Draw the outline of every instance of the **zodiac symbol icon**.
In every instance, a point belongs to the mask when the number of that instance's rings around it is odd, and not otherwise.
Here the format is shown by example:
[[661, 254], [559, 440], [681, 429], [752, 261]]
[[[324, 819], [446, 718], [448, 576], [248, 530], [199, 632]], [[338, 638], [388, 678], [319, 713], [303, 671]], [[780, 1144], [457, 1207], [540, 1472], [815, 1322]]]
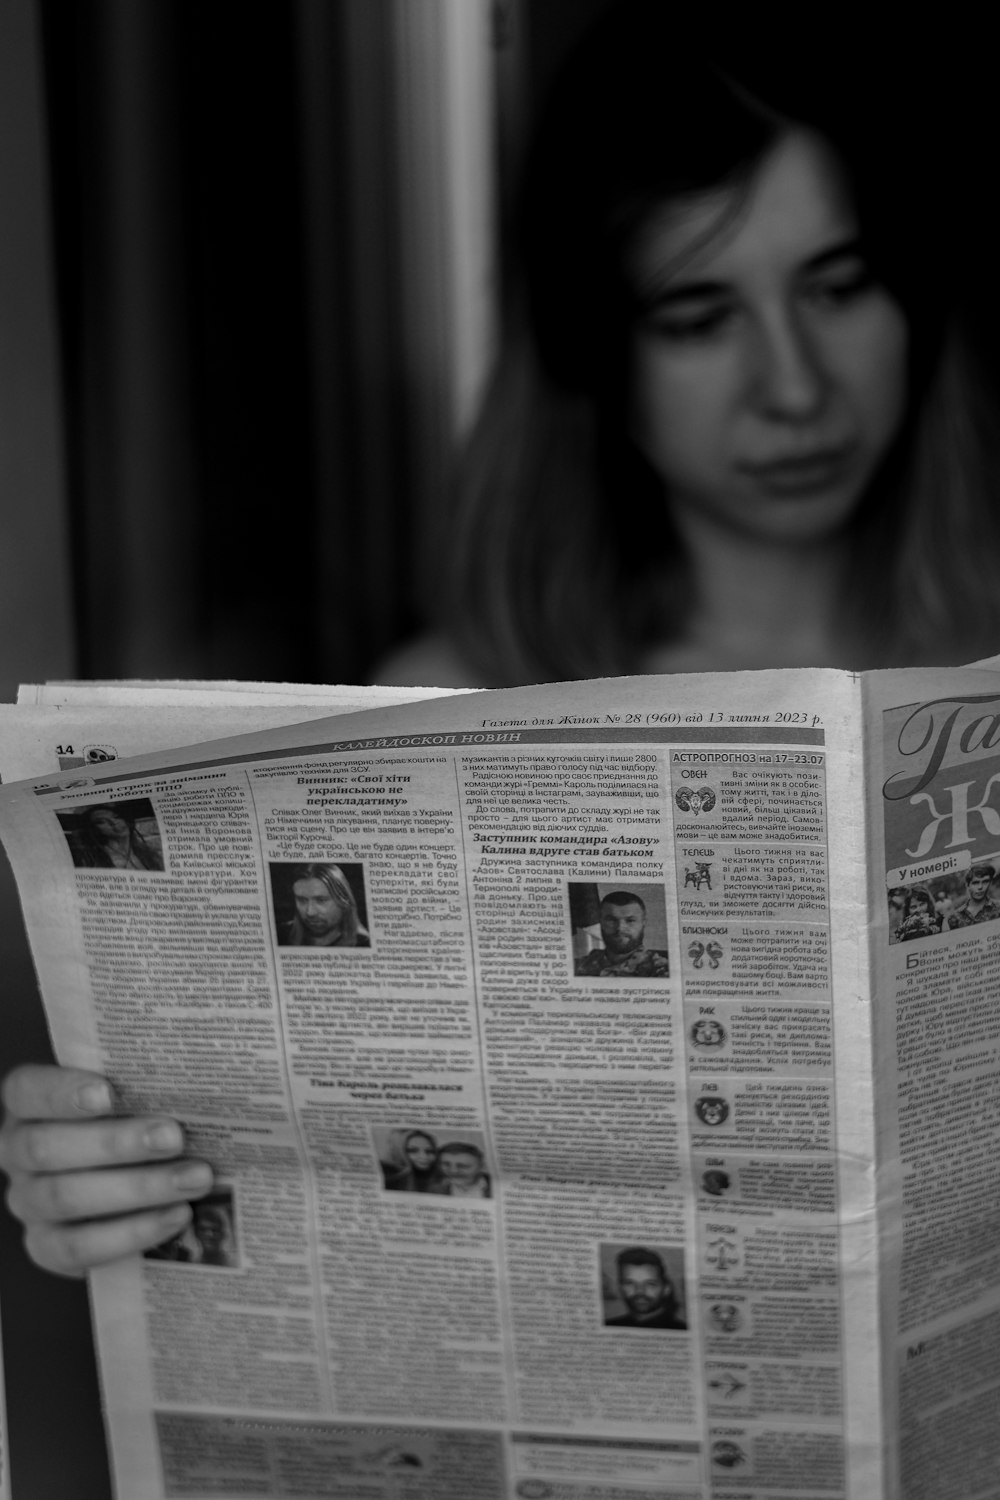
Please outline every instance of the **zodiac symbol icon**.
[[709, 812], [714, 808], [716, 801], [716, 794], [713, 788], [706, 784], [699, 787], [692, 788], [685, 786], [680, 788], [675, 795], [676, 804], [683, 812], [693, 812], [696, 816], [703, 812]]

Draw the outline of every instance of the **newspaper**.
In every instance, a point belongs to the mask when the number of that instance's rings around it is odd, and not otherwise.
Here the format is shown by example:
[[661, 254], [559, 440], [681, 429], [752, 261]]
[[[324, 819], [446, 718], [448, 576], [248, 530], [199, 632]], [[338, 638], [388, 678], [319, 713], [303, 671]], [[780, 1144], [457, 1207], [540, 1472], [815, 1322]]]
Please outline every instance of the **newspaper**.
[[[8, 1445], [3, 1362], [0, 1358], [0, 1500], [11, 1500], [8, 1453], [9, 1449]], [[0, 1330], [0, 1340], [2, 1340], [2, 1330]], [[0, 1350], [2, 1350], [2, 1342], [0, 1342]]]
[[20, 685], [17, 699], [18, 705], [103, 707], [108, 706], [189, 706], [219, 709], [222, 705], [264, 708], [279, 706], [313, 708], [326, 713], [391, 706], [405, 702], [475, 691], [467, 688], [319, 685], [237, 681], [130, 681], [89, 682], [71, 681]]
[[[90, 1282], [118, 1500], [260, 1496], [373, 1500], [744, 1500], [1000, 1496], [1000, 1254], [996, 1230], [998, 1013], [991, 1001], [1000, 934], [990, 866], [1000, 871], [1000, 673], [971, 670], [857, 675], [825, 671], [628, 679], [473, 694], [270, 728], [261, 734], [61, 769], [0, 792], [3, 837], [16, 873], [58, 1057], [109, 1073], [127, 1109], [175, 1113], [218, 1177], [189, 1234], [152, 1254], [94, 1272]], [[118, 745], [125, 707], [104, 706], [86, 743]], [[91, 812], [111, 804], [128, 840], [101, 846]], [[349, 897], [324, 913], [322, 883], [332, 866]]]

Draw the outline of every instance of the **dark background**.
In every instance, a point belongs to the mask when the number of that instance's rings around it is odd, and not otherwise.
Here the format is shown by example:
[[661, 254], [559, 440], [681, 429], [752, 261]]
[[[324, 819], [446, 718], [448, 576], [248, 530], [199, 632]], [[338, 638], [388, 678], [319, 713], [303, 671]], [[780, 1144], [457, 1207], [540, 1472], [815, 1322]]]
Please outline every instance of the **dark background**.
[[[398, 0], [15, 0], [35, 28], [48, 268], [54, 295], [58, 435], [70, 618], [64, 663], [40, 671], [87, 677], [239, 678], [329, 682], [367, 682], [381, 656], [420, 624], [428, 537], [448, 476], [452, 453], [434, 333], [421, 326], [436, 315], [434, 279], [448, 275], [447, 263], [413, 270], [412, 207], [399, 134], [409, 128], [398, 65]], [[496, 99], [495, 173], [499, 199], [507, 200], [534, 93], [600, 0], [481, 0]], [[0, 678], [28, 673], [16, 656]]]
[[[453, 458], [434, 355], [419, 331], [422, 290], [411, 273], [398, 134], [404, 119], [393, 55], [396, 0], [32, 0], [39, 52], [42, 161], [54, 282], [64, 510], [72, 617], [62, 674], [366, 682], [387, 651], [421, 624], [433, 528]], [[886, 76], [886, 114], [910, 112], [925, 171], [927, 227], [955, 224], [949, 275], [974, 341], [995, 369], [999, 306], [992, 221], [993, 54], [985, 28], [961, 8], [931, 7], [922, 26], [898, 27], [876, 9], [845, 5], [823, 23], [800, 8], [718, 2], [712, 25], [740, 29], [777, 51], [873, 56]], [[501, 209], [508, 207], [519, 154], [536, 100], [566, 47], [608, 0], [485, 0], [498, 104], [495, 164]], [[664, 58], [664, 88], [684, 58]]]

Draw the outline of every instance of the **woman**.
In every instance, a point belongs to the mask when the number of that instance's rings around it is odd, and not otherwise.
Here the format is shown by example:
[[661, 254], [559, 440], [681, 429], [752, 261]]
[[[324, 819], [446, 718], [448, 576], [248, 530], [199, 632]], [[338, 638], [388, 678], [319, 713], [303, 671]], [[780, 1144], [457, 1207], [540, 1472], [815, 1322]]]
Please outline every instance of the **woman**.
[[936, 909], [932, 894], [923, 887], [918, 886], [911, 889], [906, 896], [903, 919], [895, 933], [895, 942], [903, 942], [938, 934], [942, 929], [942, 920]]
[[161, 840], [154, 819], [143, 819], [144, 826], [122, 814], [121, 809], [110, 805], [98, 805], [87, 808], [81, 815], [81, 837], [73, 852], [74, 863], [81, 867], [163, 871], [164, 865]]
[[425, 1131], [416, 1129], [404, 1133], [401, 1140], [394, 1141], [390, 1160], [381, 1162], [385, 1188], [390, 1191], [399, 1191], [425, 1193], [435, 1191], [434, 1185], [437, 1180], [438, 1150], [435, 1138]]
[[[907, 72], [845, 26], [847, 56], [837, 56], [834, 26], [800, 50], [762, 35], [757, 7], [747, 7], [749, 34], [723, 34], [714, 55], [702, 39], [679, 36], [676, 6], [631, 0], [613, 7], [563, 73], [528, 163], [521, 236], [524, 280], [494, 392], [473, 439], [458, 505], [445, 528], [442, 631], [400, 655], [380, 676], [402, 682], [489, 685], [630, 671], [676, 671], [764, 666], [947, 663], [990, 653], [1000, 641], [999, 539], [975, 417], [979, 393], [949, 311], [948, 235], [957, 239], [933, 142], [917, 139], [927, 102], [888, 100], [887, 86]], [[25, 1069], [8, 1078], [1, 1161], [12, 1178], [11, 1207], [27, 1224], [26, 1246], [39, 1264], [68, 1273], [151, 1246], [181, 1229], [212, 1177], [204, 1163], [185, 1162], [181, 1127], [166, 1119], [109, 1119], [114, 1101], [107, 1081], [75, 1070]]]
[[858, 667], [958, 662], [991, 653], [1000, 643], [1000, 608], [992, 581], [1000, 560], [1000, 537], [978, 421], [982, 393], [948, 303], [964, 283], [948, 237], [962, 245], [939, 168], [941, 119], [920, 97], [903, 98], [902, 68], [851, 33], [839, 54], [832, 27], [796, 57], [793, 38], [771, 36], [753, 7], [744, 33], [679, 36], [676, 6], [629, 0], [612, 7], [563, 71], [530, 151], [520, 213], [520, 280], [507, 343], [438, 546], [437, 630], [383, 664], [379, 680], [491, 686], [621, 673], [815, 665]]

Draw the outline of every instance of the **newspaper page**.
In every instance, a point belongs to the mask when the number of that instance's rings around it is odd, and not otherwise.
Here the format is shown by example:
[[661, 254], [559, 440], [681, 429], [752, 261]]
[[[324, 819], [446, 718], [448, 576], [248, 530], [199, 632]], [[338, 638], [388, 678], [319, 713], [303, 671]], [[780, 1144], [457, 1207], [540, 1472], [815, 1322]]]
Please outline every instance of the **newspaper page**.
[[875, 1144], [859, 682], [848, 673], [784, 672], [618, 680], [459, 696], [58, 774], [3, 790], [0, 808], [60, 1060], [107, 1071], [128, 1109], [178, 1115], [218, 1179], [180, 1240], [91, 1276], [101, 1367], [119, 1500], [258, 1496], [390, 1500], [681, 1500], [885, 1495]]
[[871, 743], [871, 864], [885, 875], [872, 912], [878, 1050], [887, 1061], [880, 1081], [885, 1198], [902, 1209], [893, 1219], [886, 1249], [885, 1308], [889, 1408], [898, 1414], [901, 1492], [910, 1500], [1000, 1496], [1000, 862], [1000, 678], [995, 674], [910, 674], [902, 692], [898, 674], [875, 674], [866, 685]]
[[19, 685], [17, 704], [54, 707], [173, 706], [218, 708], [222, 706], [313, 706], [328, 713], [393, 706], [405, 702], [476, 691], [471, 688], [462, 688], [295, 684], [228, 680], [179, 682], [130, 679], [104, 682], [74, 681]]
[[284, 684], [220, 684], [185, 687], [180, 685], [124, 683], [104, 685], [72, 684], [21, 685], [17, 705], [0, 704], [0, 782], [95, 766], [126, 757], [243, 734], [341, 713], [454, 694], [471, 690], [368, 687], [304, 687], [298, 697], [295, 688]]
[[[109, 683], [51, 683], [20, 686], [17, 705], [0, 704], [0, 782], [103, 764], [122, 757], [244, 733], [341, 712], [453, 694], [457, 689], [298, 685], [250, 682], [178, 683], [128, 681]], [[14, 1049], [3, 1054], [1, 1072], [28, 1057]], [[8, 1450], [0, 1427], [0, 1475], [5, 1474], [3, 1455]], [[0, 1500], [7, 1498], [0, 1479]], [[0, 1356], [0, 1385], [4, 1373]]]
[[[0, 1356], [0, 1500], [11, 1500], [6, 1410], [3, 1360]], [[0, 1351], [2, 1351], [2, 1327], [0, 1327]]]

